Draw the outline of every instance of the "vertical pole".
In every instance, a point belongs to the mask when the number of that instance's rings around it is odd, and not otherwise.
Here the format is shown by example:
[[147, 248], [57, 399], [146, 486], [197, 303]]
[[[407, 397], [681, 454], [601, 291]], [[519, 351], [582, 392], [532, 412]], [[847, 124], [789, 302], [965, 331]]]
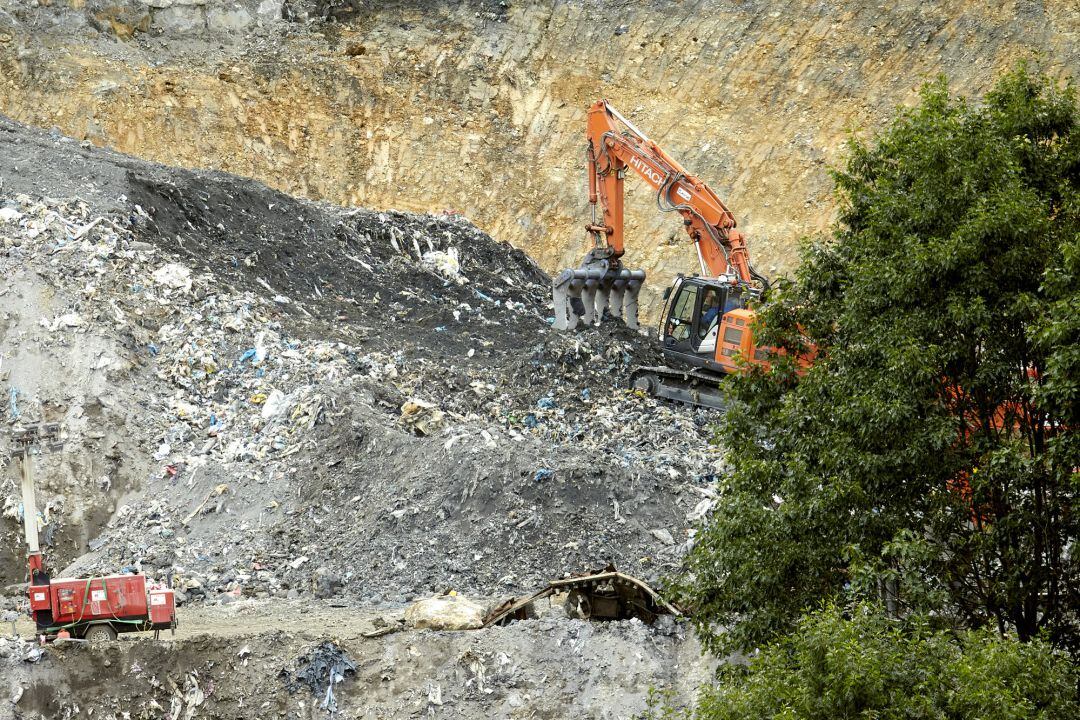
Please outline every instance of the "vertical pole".
[[29, 553], [33, 554], [40, 552], [37, 522], [36, 500], [33, 479], [31, 451], [29, 447], [25, 447], [21, 454], [22, 480], [22, 490], [24, 533]]

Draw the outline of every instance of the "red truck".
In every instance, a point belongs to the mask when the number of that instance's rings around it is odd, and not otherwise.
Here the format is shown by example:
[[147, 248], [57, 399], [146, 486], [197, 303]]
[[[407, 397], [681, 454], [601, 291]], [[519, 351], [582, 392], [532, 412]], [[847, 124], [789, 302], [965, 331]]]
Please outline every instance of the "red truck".
[[116, 639], [117, 633], [167, 629], [173, 629], [176, 625], [174, 591], [149, 582], [144, 574], [134, 574], [72, 579], [62, 578], [50, 580], [45, 572], [33, 572], [35, 558], [39, 563], [42, 556], [38, 553], [30, 556], [32, 581], [28, 588], [31, 615], [35, 621], [38, 634], [50, 639], [65, 630], [70, 636], [95, 641]]
[[60, 449], [60, 427], [54, 423], [27, 427], [13, 432], [12, 439], [21, 460], [24, 530], [28, 551], [30, 578], [28, 593], [31, 617], [35, 620], [37, 635], [53, 640], [62, 633], [72, 637], [96, 641], [115, 639], [119, 633], [154, 630], [156, 635], [163, 629], [175, 629], [176, 623], [174, 591], [149, 581], [143, 574], [126, 574], [87, 578], [51, 578], [45, 570], [38, 539], [35, 496], [32, 469], [32, 456], [41, 453], [43, 449]]

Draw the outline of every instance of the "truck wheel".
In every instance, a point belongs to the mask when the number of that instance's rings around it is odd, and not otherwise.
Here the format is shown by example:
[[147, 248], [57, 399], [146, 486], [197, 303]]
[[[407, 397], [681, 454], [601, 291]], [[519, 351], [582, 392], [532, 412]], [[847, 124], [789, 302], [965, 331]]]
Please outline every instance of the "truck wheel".
[[109, 624], [94, 625], [87, 629], [84, 635], [84, 639], [93, 644], [100, 643], [110, 642], [116, 639], [117, 635], [116, 631]]

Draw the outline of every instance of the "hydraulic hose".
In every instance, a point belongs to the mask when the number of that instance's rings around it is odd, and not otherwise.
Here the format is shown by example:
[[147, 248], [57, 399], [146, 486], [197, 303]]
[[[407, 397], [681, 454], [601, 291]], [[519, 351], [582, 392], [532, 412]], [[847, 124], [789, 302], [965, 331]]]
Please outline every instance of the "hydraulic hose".
[[[674, 183], [683, 177], [683, 173], [668, 173], [665, 177], [665, 181], [658, 190], [656, 200], [658, 209], [662, 212], [687, 211], [695, 215], [708, 230], [712, 239], [724, 254], [726, 266], [730, 267], [730, 254], [712, 226], [694, 207], [684, 204], [676, 205], [670, 203], [670, 190]], [[670, 204], [666, 208], [664, 201]]]

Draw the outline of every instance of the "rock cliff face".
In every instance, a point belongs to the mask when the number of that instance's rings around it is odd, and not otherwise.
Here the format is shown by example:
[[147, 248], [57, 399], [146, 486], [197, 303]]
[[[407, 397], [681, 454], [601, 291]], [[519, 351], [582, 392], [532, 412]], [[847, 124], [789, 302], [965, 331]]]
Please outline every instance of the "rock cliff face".
[[[371, 207], [461, 211], [487, 231], [528, 251], [549, 270], [576, 263], [586, 248], [582, 134], [586, 107], [605, 96], [725, 197], [748, 234], [759, 269], [773, 273], [793, 267], [798, 238], [827, 228], [833, 211], [827, 167], [837, 161], [849, 132], [874, 130], [928, 78], [943, 72], [957, 91], [979, 95], [1002, 69], [1035, 54], [1063, 76], [1080, 62], [1080, 7], [1073, 1], [833, 2], [561, 0], [541, 2], [434, 2], [150, 0], [0, 0], [0, 113], [164, 163], [224, 170], [257, 178], [289, 193]], [[653, 293], [645, 302], [655, 310], [657, 292], [676, 271], [692, 272], [697, 265], [676, 221], [656, 212], [651, 194], [634, 182], [630, 196], [628, 264], [648, 270]]]

